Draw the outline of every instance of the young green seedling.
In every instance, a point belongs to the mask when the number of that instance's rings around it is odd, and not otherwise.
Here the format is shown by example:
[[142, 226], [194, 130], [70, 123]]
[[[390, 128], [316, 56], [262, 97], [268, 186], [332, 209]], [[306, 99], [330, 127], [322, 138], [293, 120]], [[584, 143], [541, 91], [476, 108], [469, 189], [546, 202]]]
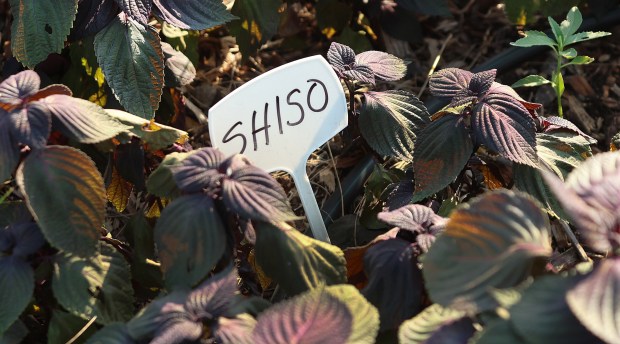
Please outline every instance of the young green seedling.
[[549, 37], [546, 33], [539, 31], [525, 31], [525, 37], [511, 43], [511, 45], [521, 47], [544, 46], [548, 46], [552, 48], [556, 57], [557, 63], [550, 80], [538, 75], [529, 75], [513, 84], [512, 88], [521, 87], [532, 87], [549, 84], [553, 87], [557, 98], [558, 110], [558, 116], [563, 117], [563, 111], [561, 102], [561, 98], [565, 88], [561, 70], [570, 65], [577, 65], [588, 64], [594, 61], [592, 57], [578, 55], [577, 51], [573, 48], [566, 48], [571, 45], [580, 42], [610, 35], [612, 33], [606, 32], [577, 32], [582, 23], [582, 15], [577, 7], [573, 7], [568, 13], [566, 19], [559, 24], [552, 18], [547, 17], [552, 30], [553, 37]]

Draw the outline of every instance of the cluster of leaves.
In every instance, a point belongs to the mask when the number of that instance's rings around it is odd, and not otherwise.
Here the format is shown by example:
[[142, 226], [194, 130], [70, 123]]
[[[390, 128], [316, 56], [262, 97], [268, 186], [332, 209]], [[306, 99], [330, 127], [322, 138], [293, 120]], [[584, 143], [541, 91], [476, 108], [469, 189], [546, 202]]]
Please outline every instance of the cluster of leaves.
[[[522, 87], [520, 86], [533, 87], [548, 84], [552, 86], [556, 94], [558, 107], [557, 109], [559, 117], [563, 117], [563, 110], [561, 100], [565, 87], [562, 74], [562, 69], [571, 65], [580, 65], [592, 63], [594, 59], [587, 56], [580, 56], [574, 48], [565, 49], [570, 45], [584, 41], [604, 37], [612, 34], [608, 32], [577, 32], [582, 23], [582, 15], [577, 7], [572, 7], [568, 13], [566, 19], [559, 24], [551, 17], [547, 17], [553, 34], [553, 38], [551, 38], [541, 31], [526, 31], [524, 37], [510, 44], [519, 47], [546, 46], [552, 47], [556, 60], [556, 67], [549, 80], [539, 75], [529, 75], [513, 84], [512, 87]], [[564, 60], [569, 60], [565, 64]]]

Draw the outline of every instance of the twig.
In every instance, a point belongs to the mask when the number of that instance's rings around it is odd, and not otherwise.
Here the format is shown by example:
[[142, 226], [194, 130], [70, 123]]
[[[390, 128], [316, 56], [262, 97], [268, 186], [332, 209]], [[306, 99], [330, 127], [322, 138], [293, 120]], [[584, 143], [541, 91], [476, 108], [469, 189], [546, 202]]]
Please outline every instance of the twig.
[[[8, 191], [1, 197], [0, 198], [0, 204], [1, 204], [13, 193], [14, 189], [14, 187], [10, 187]], [[331, 155], [331, 152], [330, 153]]]
[[567, 223], [563, 220], [558, 220], [558, 221], [571, 242], [577, 251], [580, 258], [583, 262], [587, 262], [590, 260], [589, 259], [585, 251], [581, 245], [578, 241], [575, 235]]
[[97, 318], [97, 316], [95, 316], [89, 320], [79, 332], [74, 335], [71, 339], [66, 342], [66, 344], [73, 344], [89, 327], [94, 323]]
[[344, 218], [345, 213], [345, 209], [343, 196], [343, 192], [342, 185], [340, 179], [338, 175], [338, 171], [336, 167], [336, 164], [329, 142], [326, 143], [327, 148], [332, 164], [338, 188], [339, 188], [340, 194], [341, 214]]
[[443, 43], [430, 69], [426, 79], [420, 90], [418, 94], [419, 99], [427, 86], [431, 76], [434, 72], [441, 58], [441, 56], [447, 45], [453, 37], [452, 33], [451, 32]]

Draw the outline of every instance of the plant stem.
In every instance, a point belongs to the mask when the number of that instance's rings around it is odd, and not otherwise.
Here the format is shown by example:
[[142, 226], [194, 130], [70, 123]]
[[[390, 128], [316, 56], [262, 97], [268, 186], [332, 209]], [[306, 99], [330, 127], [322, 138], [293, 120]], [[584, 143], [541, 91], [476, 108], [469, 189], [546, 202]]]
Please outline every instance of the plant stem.
[[561, 79], [563, 85], [563, 79], [561, 76], [561, 74], [562, 56], [558, 53], [557, 55], [556, 76], [554, 84], [555, 92], [556, 92], [558, 111], [558, 116], [562, 118], [563, 116], [563, 111], [561, 99], [562, 95], [560, 88], [564, 86], [559, 84]]
[[1, 204], [13, 193], [14, 189], [14, 187], [10, 187], [8, 191], [3, 195], [0, 198], [0, 204]]

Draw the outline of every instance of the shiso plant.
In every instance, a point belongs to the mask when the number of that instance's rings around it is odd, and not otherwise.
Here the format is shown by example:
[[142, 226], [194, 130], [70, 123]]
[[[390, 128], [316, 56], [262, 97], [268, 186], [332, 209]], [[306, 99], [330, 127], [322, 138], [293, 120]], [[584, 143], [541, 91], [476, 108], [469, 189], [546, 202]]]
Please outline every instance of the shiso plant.
[[[42, 88], [40, 75], [30, 69], [17, 73], [0, 82], [0, 177], [3, 193], [0, 199], [0, 339], [11, 342], [162, 343], [369, 343], [384, 341], [407, 343], [620, 343], [619, 295], [620, 155], [614, 138], [610, 152], [593, 155], [589, 145], [596, 142], [565, 118], [538, 116], [539, 104], [524, 101], [512, 88], [496, 81], [496, 70], [475, 73], [450, 67], [431, 76], [429, 91], [449, 104], [432, 116], [420, 100], [407, 90], [380, 90], [406, 74], [405, 61], [382, 51], [356, 53], [347, 45], [332, 43], [326, 55], [349, 97], [350, 136], [360, 136], [382, 162], [398, 160], [403, 177], [379, 191], [385, 205], [376, 216], [383, 230], [364, 246], [341, 247], [315, 240], [291, 225], [297, 218], [280, 183], [241, 155], [225, 156], [215, 148], [194, 146], [187, 132], [153, 120], [161, 84], [140, 78], [142, 71], [180, 86], [194, 79], [186, 58], [161, 42], [148, 20], [152, 14], [179, 27], [210, 26], [233, 19], [218, 1], [135, 0], [67, 1], [53, 8], [43, 3], [10, 1], [15, 19], [14, 40], [28, 40], [18, 58], [31, 68], [60, 46], [47, 45], [70, 37], [68, 19], [57, 14], [66, 7], [76, 11], [74, 27], [92, 28], [97, 49], [128, 52], [98, 58], [106, 78], [125, 110], [109, 109], [75, 96], [68, 87], [55, 83]], [[581, 21], [577, 10], [570, 10], [567, 27]], [[124, 61], [143, 56], [145, 65], [127, 66]], [[577, 31], [558, 25], [566, 40]], [[120, 231], [109, 225], [114, 218], [124, 218]], [[48, 18], [40, 17], [41, 9], [51, 12]], [[126, 92], [141, 92], [135, 99]], [[138, 104], [127, 105], [126, 96]]]
[[559, 24], [552, 17], [548, 17], [548, 20], [552, 34], [551, 38], [544, 32], [531, 30], [525, 32], [525, 36], [510, 44], [519, 47], [548, 46], [553, 50], [556, 61], [556, 65], [550, 80], [540, 75], [529, 75], [513, 84], [512, 87], [534, 87], [547, 84], [551, 85], [554, 90], [557, 100], [557, 115], [563, 118], [562, 97], [565, 87], [562, 70], [571, 65], [582, 65], [592, 63], [594, 59], [588, 56], [579, 55], [576, 49], [570, 46], [577, 43], [607, 36], [612, 33], [606, 32], [577, 32], [583, 22], [581, 13], [577, 7], [572, 7], [569, 11], [565, 19]]

